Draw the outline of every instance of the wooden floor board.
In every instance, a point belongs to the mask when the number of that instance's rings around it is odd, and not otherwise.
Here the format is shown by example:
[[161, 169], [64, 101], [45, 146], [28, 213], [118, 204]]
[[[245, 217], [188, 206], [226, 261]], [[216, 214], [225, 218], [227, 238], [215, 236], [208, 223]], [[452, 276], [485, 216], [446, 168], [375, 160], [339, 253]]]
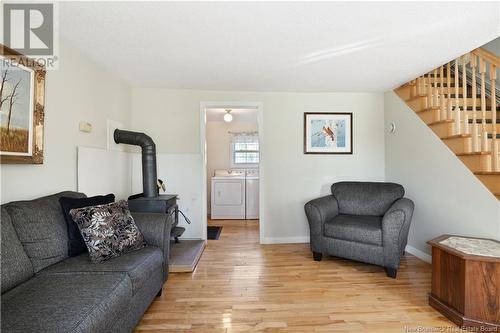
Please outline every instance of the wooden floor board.
[[208, 223], [223, 226], [220, 240], [209, 240], [197, 267], [193, 273], [171, 273], [161, 296], [156, 298], [136, 328], [136, 332], [191, 332], [195, 333], [266, 332], [404, 332], [421, 328], [437, 328], [441, 331], [458, 332], [455, 326], [427, 304], [427, 295], [430, 290], [431, 269], [430, 265], [408, 254], [403, 258], [397, 279], [388, 278], [382, 268], [337, 258], [325, 258], [320, 262], [314, 262], [308, 244], [259, 245], [258, 221], [226, 221], [216, 220]]

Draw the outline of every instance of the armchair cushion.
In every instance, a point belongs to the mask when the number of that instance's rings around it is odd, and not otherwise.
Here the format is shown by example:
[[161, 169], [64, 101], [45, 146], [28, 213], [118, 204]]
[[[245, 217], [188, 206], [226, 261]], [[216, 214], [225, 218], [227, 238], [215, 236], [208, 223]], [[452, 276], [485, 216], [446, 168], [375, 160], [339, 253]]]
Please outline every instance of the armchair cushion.
[[334, 238], [356, 242], [374, 245], [382, 246], [382, 218], [377, 216], [351, 215], [339, 215], [326, 223], [325, 222], [324, 231], [324, 236]]
[[393, 203], [404, 196], [404, 189], [401, 185], [393, 183], [363, 182], [338, 182], [331, 186], [332, 195], [338, 200], [339, 214], [358, 215], [362, 215], [383, 216]]

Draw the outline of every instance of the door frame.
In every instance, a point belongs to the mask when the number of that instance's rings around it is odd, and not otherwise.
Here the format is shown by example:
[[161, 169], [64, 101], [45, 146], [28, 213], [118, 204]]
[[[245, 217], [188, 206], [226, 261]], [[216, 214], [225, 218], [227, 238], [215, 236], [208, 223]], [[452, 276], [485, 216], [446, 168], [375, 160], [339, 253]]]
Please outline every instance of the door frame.
[[263, 156], [264, 138], [263, 115], [263, 106], [262, 102], [244, 102], [240, 101], [232, 102], [208, 102], [204, 101], [200, 103], [200, 143], [202, 164], [202, 200], [202, 239], [207, 241], [207, 215], [208, 211], [207, 206], [207, 154], [206, 131], [206, 110], [212, 108], [249, 108], [257, 110], [258, 133], [259, 141], [259, 231], [260, 243], [263, 244], [265, 220], [264, 213], [264, 171], [264, 161]]

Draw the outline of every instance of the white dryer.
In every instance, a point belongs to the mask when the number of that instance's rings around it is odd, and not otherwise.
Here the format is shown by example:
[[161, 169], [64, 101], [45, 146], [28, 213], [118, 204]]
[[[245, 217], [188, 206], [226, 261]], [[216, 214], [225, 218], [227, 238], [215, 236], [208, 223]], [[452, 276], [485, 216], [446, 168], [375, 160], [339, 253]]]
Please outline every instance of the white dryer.
[[245, 219], [246, 194], [245, 171], [237, 170], [216, 170], [214, 175], [211, 180], [211, 219]]

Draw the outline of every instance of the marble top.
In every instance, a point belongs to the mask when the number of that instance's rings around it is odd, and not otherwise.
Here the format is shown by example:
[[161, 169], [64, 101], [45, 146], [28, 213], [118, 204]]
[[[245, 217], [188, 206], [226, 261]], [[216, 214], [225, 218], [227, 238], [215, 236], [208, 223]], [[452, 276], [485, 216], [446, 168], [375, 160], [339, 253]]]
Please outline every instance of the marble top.
[[454, 249], [463, 253], [471, 255], [486, 256], [491, 257], [500, 258], [500, 243], [492, 240], [479, 239], [462, 237], [452, 236], [439, 242], [441, 244]]

